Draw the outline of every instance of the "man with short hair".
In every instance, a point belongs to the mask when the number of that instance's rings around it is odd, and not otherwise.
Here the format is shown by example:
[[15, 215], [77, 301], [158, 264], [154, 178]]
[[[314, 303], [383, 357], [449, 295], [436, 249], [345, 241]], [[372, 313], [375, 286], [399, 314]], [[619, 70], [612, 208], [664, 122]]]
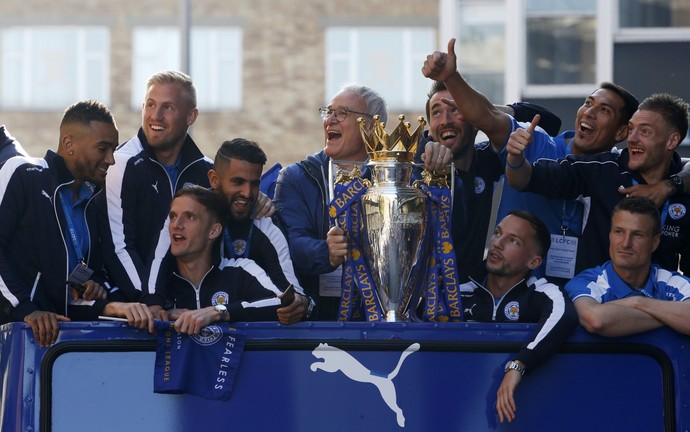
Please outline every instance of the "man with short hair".
[[293, 304], [277, 310], [283, 323], [293, 323], [310, 317], [309, 308], [313, 310], [314, 304], [312, 300], [306, 297], [295, 275], [287, 240], [284, 234], [271, 217], [258, 219], [254, 218], [254, 208], [259, 192], [262, 170], [268, 158], [257, 143], [243, 138], [235, 138], [222, 144], [216, 154], [213, 167], [208, 173], [209, 182], [214, 190], [227, 198], [230, 208], [229, 218], [223, 232], [222, 255], [226, 258], [247, 258], [256, 262], [268, 275], [276, 286], [282, 291], [292, 284], [297, 292]]
[[166, 219], [174, 193], [188, 183], [209, 187], [207, 173], [213, 162], [203, 155], [187, 132], [198, 116], [196, 89], [190, 77], [179, 71], [161, 71], [151, 76], [147, 82], [145, 99], [142, 105], [142, 125], [137, 134], [119, 147], [115, 153], [115, 163], [106, 182], [107, 216], [114, 250], [107, 258], [106, 264], [110, 275], [130, 299], [138, 299], [144, 294], [154, 292], [161, 261], [169, 247], [169, 236], [167, 232]]
[[[494, 196], [504, 171], [504, 165], [499, 154], [490, 142], [475, 143], [478, 130], [466, 121], [443, 82], [434, 81], [429, 92], [425, 109], [429, 127], [421, 136], [417, 153], [417, 159], [434, 146], [441, 145], [447, 147], [451, 152], [455, 175], [451, 230], [458, 263], [458, 271], [460, 282], [466, 282], [470, 276], [483, 272], [483, 264], [487, 237], [494, 227], [489, 227]], [[515, 118], [530, 115], [530, 121], [535, 113], [539, 113], [541, 118], [540, 124], [555, 132], [560, 126], [560, 119], [542, 107], [518, 103], [513, 105], [499, 108], [511, 112]]]
[[92, 202], [100, 192], [109, 168], [113, 163], [113, 152], [118, 142], [118, 131], [109, 109], [97, 101], [82, 101], [67, 107], [60, 124], [60, 133], [57, 154], [49, 149], [42, 160], [20, 156], [9, 159], [0, 171], [0, 288], [4, 306], [0, 314], [0, 322], [24, 321], [31, 327], [35, 338], [41, 347], [49, 346], [58, 338], [59, 322], [74, 320], [96, 320], [99, 315], [126, 317], [130, 325], [153, 331], [153, 318], [144, 304], [115, 302], [109, 300], [114, 292], [105, 277], [100, 248], [98, 218]]
[[690, 280], [676, 271], [667, 270], [652, 262], [652, 253], [660, 244], [661, 230], [661, 218], [654, 203], [642, 197], [629, 197], [620, 201], [613, 210], [609, 235], [609, 248], [610, 260], [603, 264], [584, 271], [571, 280], [565, 288], [574, 303], [582, 325], [590, 332], [606, 336], [625, 336], [667, 326], [685, 334], [690, 334], [690, 300]]
[[570, 300], [556, 285], [530, 275], [531, 271], [538, 267], [550, 245], [550, 235], [547, 228], [539, 218], [525, 211], [515, 209], [499, 222], [491, 238], [483, 277], [461, 285], [460, 289], [465, 321], [538, 323], [535, 335], [505, 367], [505, 375], [498, 390], [496, 406], [500, 421], [512, 421], [515, 417], [516, 406], [514, 399], [514, 393], [524, 373], [533, 370], [555, 352], [577, 325], [577, 316]]
[[658, 185], [676, 181], [675, 194], [663, 203], [661, 215], [663, 225], [661, 241], [653, 256], [653, 261], [668, 270], [690, 271], [690, 217], [685, 216], [690, 205], [690, 195], [683, 193], [683, 180], [678, 176], [683, 164], [675, 150], [688, 132], [688, 104], [678, 97], [666, 94], [654, 94], [643, 101], [629, 122], [628, 147], [619, 154], [603, 153], [585, 158], [569, 158], [557, 160], [542, 159], [532, 165], [524, 162], [524, 152], [530, 145], [530, 138], [534, 131], [534, 123], [524, 130], [512, 134], [507, 146], [508, 160], [507, 178], [517, 189], [535, 192], [551, 198], [572, 199], [582, 195], [590, 203], [587, 221], [578, 247], [577, 272], [600, 265], [609, 259], [609, 246], [610, 216], [615, 205], [624, 197], [618, 190], [637, 185]]
[[215, 260], [213, 251], [222, 238], [224, 221], [228, 220], [229, 206], [225, 197], [211, 190], [191, 184], [179, 190], [175, 195], [169, 212], [170, 260], [171, 267], [167, 282], [159, 293], [172, 308], [168, 313], [169, 319], [174, 320], [175, 329], [180, 333], [199, 334], [203, 327], [218, 321], [269, 321], [277, 319], [276, 309], [280, 306], [282, 293], [256, 263], [244, 258]]

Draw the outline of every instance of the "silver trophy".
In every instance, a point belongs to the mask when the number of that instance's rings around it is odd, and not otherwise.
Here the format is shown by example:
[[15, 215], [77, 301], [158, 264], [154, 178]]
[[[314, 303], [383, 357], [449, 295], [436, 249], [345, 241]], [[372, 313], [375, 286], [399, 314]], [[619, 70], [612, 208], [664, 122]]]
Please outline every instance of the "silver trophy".
[[[376, 299], [385, 321], [409, 321], [411, 317], [410, 310], [418, 305], [420, 292], [425, 281], [428, 257], [427, 230], [427, 199], [421, 191], [409, 183], [414, 167], [413, 160], [419, 138], [424, 128], [425, 122], [423, 118], [418, 119], [420, 125], [414, 133], [410, 134], [410, 124], [404, 121], [404, 116], [399, 117], [400, 123], [389, 136], [385, 130], [385, 124], [375, 115], [373, 127], [369, 132], [363, 119], [359, 119], [361, 133], [369, 155], [369, 166], [371, 170], [371, 184], [361, 198], [362, 210], [360, 247], [376, 288]], [[334, 161], [328, 175], [332, 181], [334, 175], [339, 178], [351, 179], [354, 172], [359, 173], [361, 169], [352, 170], [352, 163]], [[337, 172], [333, 173], [334, 165]]]
[[426, 198], [420, 190], [409, 185], [414, 164], [394, 161], [372, 161], [370, 165], [372, 169], [372, 185], [362, 197], [364, 254], [376, 286], [378, 297], [385, 321], [410, 321], [409, 308], [416, 306], [420, 291], [426, 272], [427, 255], [426, 250], [427, 215]]

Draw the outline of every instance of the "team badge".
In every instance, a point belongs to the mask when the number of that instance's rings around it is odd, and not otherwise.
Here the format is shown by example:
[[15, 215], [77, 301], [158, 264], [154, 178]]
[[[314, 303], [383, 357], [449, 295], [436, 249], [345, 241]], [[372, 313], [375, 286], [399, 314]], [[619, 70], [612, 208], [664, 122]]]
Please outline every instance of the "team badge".
[[672, 219], [677, 220], [683, 217], [686, 213], [686, 209], [684, 205], [676, 203], [669, 206], [668, 211], [669, 217], [670, 215]]
[[200, 345], [207, 346], [213, 345], [221, 339], [223, 335], [223, 330], [218, 326], [214, 325], [210, 325], [203, 328], [202, 329], [200, 334], [196, 335], [190, 335], [191, 339]]
[[221, 291], [217, 292], [212, 296], [211, 303], [213, 306], [220, 305], [227, 305], [229, 302], [229, 295], [225, 292]]
[[504, 313], [508, 320], [517, 321], [519, 318], [519, 303], [516, 301], [511, 301], [506, 305], [504, 309]]
[[480, 194], [484, 191], [486, 186], [485, 182], [482, 178], [478, 177], [477, 176], [474, 180], [474, 188], [475, 194]]
[[242, 256], [245, 252], [247, 244], [246, 240], [239, 239], [232, 242], [233, 249], [235, 256]]

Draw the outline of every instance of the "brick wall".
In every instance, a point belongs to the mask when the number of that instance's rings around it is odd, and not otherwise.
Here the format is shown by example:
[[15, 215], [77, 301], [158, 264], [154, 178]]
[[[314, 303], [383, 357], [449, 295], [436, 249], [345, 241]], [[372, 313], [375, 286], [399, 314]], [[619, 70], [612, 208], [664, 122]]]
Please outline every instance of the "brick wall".
[[[372, 24], [380, 20], [390, 26], [394, 21], [409, 22], [415, 19], [438, 20], [438, 0], [376, 0], [358, 1], [288, 0], [192, 0], [192, 23], [225, 18], [243, 23], [243, 101], [240, 110], [201, 113], [190, 134], [210, 158], [224, 140], [239, 136], [259, 141], [269, 157], [269, 166], [276, 162], [286, 164], [300, 160], [307, 154], [321, 150], [323, 143], [323, 132], [317, 110], [331, 95], [325, 95], [324, 22], [345, 18], [350, 22]], [[92, 21], [109, 24], [111, 33], [111, 106], [118, 124], [121, 142], [135, 133], [140, 124], [140, 112], [130, 107], [131, 85], [145, 86], [145, 82], [131, 84], [131, 64], [130, 55], [132, 23], [158, 22], [175, 23], [179, 1], [174, 0], [63, 0], [55, 2], [44, 0], [1, 0], [0, 5], [0, 24], [71, 23], [85, 24]], [[62, 112], [18, 112], [0, 111], [0, 124], [6, 124], [8, 128], [34, 156], [42, 156], [47, 148], [56, 148], [58, 138], [57, 131]], [[407, 113], [412, 119], [423, 113], [423, 107], [419, 107], [419, 112]], [[401, 113], [390, 112], [392, 118]]]

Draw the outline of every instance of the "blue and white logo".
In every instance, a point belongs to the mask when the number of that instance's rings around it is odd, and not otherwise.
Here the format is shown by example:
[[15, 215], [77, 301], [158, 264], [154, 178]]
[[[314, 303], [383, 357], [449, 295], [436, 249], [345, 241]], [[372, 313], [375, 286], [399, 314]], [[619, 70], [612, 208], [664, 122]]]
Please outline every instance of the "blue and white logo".
[[671, 204], [668, 209], [668, 213], [671, 218], [675, 220], [677, 220], [683, 217], [686, 213], [686, 209], [684, 205], [677, 203], [673, 204]]
[[229, 302], [229, 297], [228, 293], [222, 291], [218, 291], [212, 296], [211, 303], [213, 306], [220, 305], [227, 305]]
[[504, 309], [504, 313], [508, 320], [517, 321], [519, 318], [519, 311], [520, 313], [519, 303], [516, 301], [511, 301], [506, 305]]
[[485, 190], [486, 186], [485, 182], [482, 178], [478, 177], [477, 176], [474, 180], [474, 188], [475, 194], [480, 194]]
[[191, 339], [200, 345], [207, 346], [212, 345], [222, 339], [223, 333], [222, 329], [218, 326], [210, 325], [203, 328], [200, 334], [196, 335], [190, 335]]

